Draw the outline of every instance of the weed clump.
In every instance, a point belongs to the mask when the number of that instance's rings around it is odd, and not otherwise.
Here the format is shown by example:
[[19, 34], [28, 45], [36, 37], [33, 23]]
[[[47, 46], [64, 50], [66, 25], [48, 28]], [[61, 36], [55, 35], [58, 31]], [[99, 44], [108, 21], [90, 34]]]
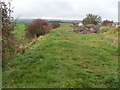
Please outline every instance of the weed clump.
[[102, 26], [99, 31], [98, 33], [111, 34], [118, 35], [119, 29], [120, 28], [115, 27], [103, 26]]
[[54, 29], [60, 27], [60, 23], [56, 22], [52, 22], [51, 25], [52, 25], [52, 29]]

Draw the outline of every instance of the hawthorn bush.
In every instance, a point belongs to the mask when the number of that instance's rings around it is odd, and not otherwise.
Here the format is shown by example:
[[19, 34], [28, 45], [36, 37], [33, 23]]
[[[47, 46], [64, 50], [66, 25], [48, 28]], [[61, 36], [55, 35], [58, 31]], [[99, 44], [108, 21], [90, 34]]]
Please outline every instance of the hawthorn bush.
[[2, 13], [2, 59], [3, 61], [11, 58], [15, 55], [15, 51], [16, 45], [15, 46], [16, 42], [16, 39], [14, 35], [15, 34], [10, 33], [14, 30], [15, 24], [14, 22], [12, 22], [13, 17], [12, 19], [11, 14], [13, 11], [9, 8], [11, 8], [11, 5], [9, 1], [7, 5], [5, 2], [0, 2], [0, 9]]
[[52, 29], [54, 29], [58, 27], [60, 27], [60, 23], [56, 22], [52, 22], [51, 25], [52, 25]]
[[26, 30], [25, 28], [26, 33], [26, 37], [29, 38], [33, 38], [38, 37], [42, 35], [44, 35], [50, 32], [51, 28], [49, 24], [46, 20], [38, 19], [36, 19], [32, 21], [32, 23], [26, 25]]

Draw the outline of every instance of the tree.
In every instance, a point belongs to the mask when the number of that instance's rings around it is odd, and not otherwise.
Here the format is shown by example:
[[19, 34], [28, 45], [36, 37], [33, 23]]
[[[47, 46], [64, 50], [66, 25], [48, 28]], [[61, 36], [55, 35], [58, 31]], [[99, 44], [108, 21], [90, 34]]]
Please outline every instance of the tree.
[[87, 18], [84, 18], [82, 22], [84, 25], [87, 24], [92, 24], [97, 25], [98, 23], [102, 23], [100, 22], [102, 21], [100, 16], [91, 14], [87, 14], [86, 17]]

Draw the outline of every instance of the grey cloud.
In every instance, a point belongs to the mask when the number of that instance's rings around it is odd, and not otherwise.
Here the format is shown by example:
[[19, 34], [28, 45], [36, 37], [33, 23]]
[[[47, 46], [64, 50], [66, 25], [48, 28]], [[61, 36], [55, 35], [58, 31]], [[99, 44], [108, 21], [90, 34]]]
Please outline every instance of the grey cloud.
[[101, 16], [106, 19], [107, 17], [107, 19], [111, 19], [117, 21], [117, 19], [118, 15], [117, 17], [118, 9], [117, 11], [118, 1], [120, 0], [13, 0], [13, 6], [15, 7], [14, 10], [14, 14], [13, 12], [14, 17], [19, 17], [17, 16], [26, 17], [49, 17], [62, 18], [60, 17], [65, 18], [71, 18], [69, 19], [76, 18], [81, 19], [85, 17], [86, 14], [91, 13], [97, 14]]

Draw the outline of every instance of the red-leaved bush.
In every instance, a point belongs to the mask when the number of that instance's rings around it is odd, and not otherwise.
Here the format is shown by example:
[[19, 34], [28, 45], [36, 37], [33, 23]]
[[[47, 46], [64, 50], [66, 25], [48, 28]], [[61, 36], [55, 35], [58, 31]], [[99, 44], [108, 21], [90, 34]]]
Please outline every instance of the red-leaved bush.
[[60, 27], [60, 23], [56, 22], [52, 22], [51, 25], [52, 25], [52, 29], [54, 29], [58, 27]]
[[26, 33], [27, 38], [28, 37], [32, 37], [33, 38], [38, 37], [42, 35], [44, 35], [50, 32], [51, 28], [49, 24], [46, 20], [39, 19], [35, 19], [34, 21], [33, 19], [33, 22], [27, 25], [26, 26], [26, 31], [25, 29]]

